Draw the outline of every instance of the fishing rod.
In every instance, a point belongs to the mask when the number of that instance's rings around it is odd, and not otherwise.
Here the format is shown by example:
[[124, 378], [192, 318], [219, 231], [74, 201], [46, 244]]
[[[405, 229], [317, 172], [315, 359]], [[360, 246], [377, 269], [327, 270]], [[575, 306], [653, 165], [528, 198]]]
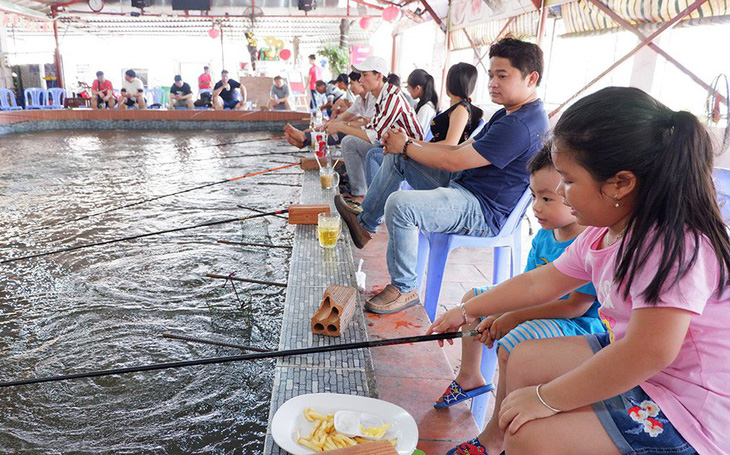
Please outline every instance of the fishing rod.
[[[251, 207], [244, 206], [240, 205], [237, 205], [237, 207], [243, 209], [259, 213], [268, 213], [263, 210]], [[288, 219], [288, 218], [283, 216], [277, 215], [273, 215], [277, 218], [284, 219]]]
[[275, 352], [271, 350], [249, 346], [230, 343], [192, 337], [181, 335], [172, 334], [166, 333], [162, 333], [164, 338], [180, 340], [199, 343], [219, 346], [236, 348], [238, 349], [256, 352]]
[[217, 279], [221, 279], [235, 281], [266, 285], [270, 286], [285, 287], [289, 286], [285, 283], [276, 282], [246, 278], [242, 278], [231, 275], [223, 275], [213, 274], [207, 273], [209, 274], [205, 274], [205, 277]]
[[[216, 160], [223, 160], [233, 158], [242, 158], [255, 157], [268, 156], [291, 155], [301, 154], [307, 152], [299, 151], [285, 151], [283, 152], [274, 152], [258, 153], [242, 154], [222, 156], [211, 157], [203, 158], [197, 158], [185, 160], [185, 162], [196, 162]], [[155, 163], [156, 166], [164, 166], [174, 164], [180, 164], [180, 159], [175, 161], [170, 161], [159, 163]]]
[[247, 174], [229, 179], [205, 184], [198, 186], [175, 192], [158, 196], [140, 201], [85, 215], [56, 225], [58, 227], [92, 217], [135, 206], [161, 199], [177, 195], [212, 186], [233, 182], [238, 180], [255, 176], [299, 165], [301, 163], [290, 163], [285, 165], [265, 170]]
[[19, 261], [61, 253], [110, 244], [124, 241], [128, 241], [151, 236], [193, 229], [210, 226], [218, 225], [268, 216], [276, 215], [288, 212], [288, 209], [282, 209], [280, 210], [242, 217], [217, 221], [213, 221], [195, 225], [170, 229], [110, 240], [67, 248], [15, 258], [7, 259], [0, 261], [1, 264]]
[[256, 247], [273, 248], [287, 249], [291, 249], [294, 247], [287, 245], [278, 245], [265, 243], [245, 242], [237, 242], [222, 240], [217, 240], [217, 243], [231, 245], [252, 246]]
[[63, 381], [73, 379], [89, 378], [148, 371], [203, 365], [227, 363], [242, 361], [285, 357], [309, 354], [397, 345], [460, 338], [470, 336], [476, 336], [480, 333], [474, 330], [467, 332], [453, 332], [400, 338], [338, 344], [332, 345], [247, 354], [233, 356], [206, 358], [193, 360], [153, 364], [139, 366], [102, 370], [55, 376], [35, 378], [4, 382], [0, 382], [0, 387], [9, 387], [42, 383]]

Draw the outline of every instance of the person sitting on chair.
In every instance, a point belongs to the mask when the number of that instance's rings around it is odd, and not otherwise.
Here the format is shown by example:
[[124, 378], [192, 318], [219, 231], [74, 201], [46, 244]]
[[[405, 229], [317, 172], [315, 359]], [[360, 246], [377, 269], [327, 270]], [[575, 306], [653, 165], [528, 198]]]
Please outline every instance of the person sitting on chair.
[[102, 108], [108, 108], [113, 109], [116, 103], [116, 99], [113, 92], [113, 87], [111, 81], [105, 79], [104, 74], [101, 70], [96, 73], [97, 79], [92, 84], [92, 92], [91, 105], [93, 109]]
[[147, 108], [144, 96], [144, 84], [140, 79], [136, 77], [136, 72], [130, 69], [125, 72], [124, 80], [122, 84], [121, 95], [122, 98], [118, 105], [118, 109], [125, 110], [129, 108], [133, 108], [137, 105], [139, 109], [146, 109]]
[[[238, 81], [229, 78], [229, 74], [227, 70], [223, 70], [221, 73], [221, 80], [215, 84], [212, 98], [213, 96], [215, 110], [231, 109], [236, 110], [241, 109], [244, 105], [244, 98], [241, 92], [241, 85]], [[236, 98], [235, 93], [238, 89], [240, 96], [240, 100]]]
[[174, 76], [174, 81], [175, 81], [170, 90], [169, 109], [174, 109], [177, 107], [186, 107], [191, 110], [195, 108], [192, 100], [193, 94], [189, 84], [182, 81], [182, 77], [179, 75]]
[[271, 88], [270, 93], [270, 99], [268, 103], [268, 108], [271, 110], [292, 110], [289, 102], [290, 92], [288, 85], [284, 82], [282, 77], [277, 75], [274, 79], [274, 83]]
[[[527, 163], [540, 147], [549, 128], [548, 119], [541, 100], [536, 96], [543, 69], [543, 54], [538, 45], [506, 37], [490, 46], [489, 91], [493, 102], [502, 105], [476, 137], [458, 145], [425, 142], [408, 138], [403, 131], [392, 129], [382, 135], [386, 155], [363, 201], [361, 214], [354, 210], [339, 196], [335, 198], [335, 205], [358, 248], [364, 247], [384, 217], [388, 232], [387, 264], [392, 281], [381, 292], [366, 301], [365, 308], [371, 312], [383, 314], [396, 312], [419, 303], [416, 268], [420, 230], [485, 237], [497, 235], [529, 185]], [[416, 191], [397, 191], [405, 179]]]

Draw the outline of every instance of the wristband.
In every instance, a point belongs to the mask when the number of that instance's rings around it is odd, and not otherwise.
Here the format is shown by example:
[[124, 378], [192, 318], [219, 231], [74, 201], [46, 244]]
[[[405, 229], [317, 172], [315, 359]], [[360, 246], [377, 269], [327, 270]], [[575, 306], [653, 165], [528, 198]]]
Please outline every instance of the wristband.
[[467, 314], [465, 307], [465, 303], [461, 303], [461, 304], [459, 307], [461, 311], [464, 321], [465, 325], [468, 321]]
[[409, 145], [413, 143], [413, 140], [409, 138], [405, 143], [403, 149], [403, 153], [404, 159], [408, 159], [407, 153], [407, 149]]
[[545, 402], [540, 393], [540, 389], [543, 384], [540, 384], [536, 386], [536, 394], [540, 402], [547, 408], [551, 411], [557, 414], [557, 413], [561, 413], [562, 411], [551, 406]]

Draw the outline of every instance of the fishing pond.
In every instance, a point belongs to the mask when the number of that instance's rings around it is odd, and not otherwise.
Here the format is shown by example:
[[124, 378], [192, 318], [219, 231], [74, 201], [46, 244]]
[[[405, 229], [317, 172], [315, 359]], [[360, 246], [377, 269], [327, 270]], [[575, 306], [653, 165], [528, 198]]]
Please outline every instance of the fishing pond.
[[[240, 350], [163, 338], [162, 333], [175, 333], [277, 350], [285, 292], [283, 288], [205, 278], [206, 272], [287, 283], [291, 250], [223, 244], [219, 240], [291, 246], [294, 230], [284, 219], [270, 216], [143, 238], [0, 264], [0, 382], [123, 367], [240, 354]], [[218, 220], [255, 215], [257, 211], [277, 210], [299, 200], [301, 172], [297, 166], [137, 204], [133, 203], [299, 161], [283, 140], [265, 140], [278, 133], [263, 132], [165, 131], [55, 131], [0, 136], [0, 261], [9, 259]], [[266, 432], [273, 377], [273, 360], [258, 360], [0, 388], [0, 453], [170, 453], [261, 453]]]

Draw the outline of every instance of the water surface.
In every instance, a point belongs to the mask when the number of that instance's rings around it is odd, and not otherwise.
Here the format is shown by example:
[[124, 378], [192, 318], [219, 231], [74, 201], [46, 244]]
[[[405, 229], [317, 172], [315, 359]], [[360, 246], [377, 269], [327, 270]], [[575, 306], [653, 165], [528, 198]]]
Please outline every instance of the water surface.
[[[271, 217], [157, 236], [0, 265], [0, 381], [236, 354], [238, 350], [165, 339], [160, 334], [172, 332], [270, 348], [278, 345], [284, 290], [277, 288], [236, 283], [240, 302], [229, 285], [202, 277], [206, 272], [286, 282], [290, 250], [250, 248], [217, 244], [218, 239], [290, 244], [293, 233], [284, 220]], [[211, 187], [74, 222], [68, 220], [137, 201], [295, 161], [291, 155], [224, 159], [228, 156], [293, 150], [279, 141], [213, 146], [217, 144], [267, 137], [271, 133], [110, 131], [91, 132], [61, 131], [0, 136], [0, 257], [4, 259], [150, 232], [253, 214], [237, 205], [273, 211], [298, 199], [299, 188], [274, 183], [299, 184], [298, 167]], [[262, 361], [193, 367], [0, 389], [0, 453], [259, 453], [263, 447], [272, 380], [272, 361]]]

